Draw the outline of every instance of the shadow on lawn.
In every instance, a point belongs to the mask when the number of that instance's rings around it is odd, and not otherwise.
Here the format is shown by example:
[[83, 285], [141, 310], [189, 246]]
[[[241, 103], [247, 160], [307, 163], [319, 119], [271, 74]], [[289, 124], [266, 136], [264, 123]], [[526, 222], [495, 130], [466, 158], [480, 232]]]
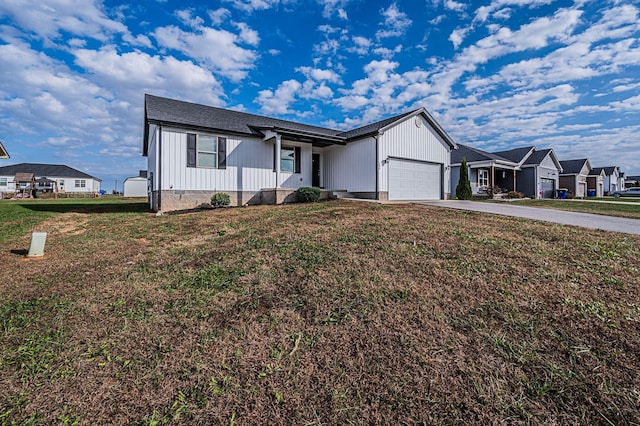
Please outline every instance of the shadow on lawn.
[[59, 202], [31, 203], [20, 204], [23, 208], [34, 211], [41, 212], [70, 213], [85, 213], [89, 214], [102, 213], [146, 213], [150, 212], [148, 203], [144, 202], [134, 202], [124, 203], [120, 202], [90, 203], [84, 203], [80, 202], [76, 203]]

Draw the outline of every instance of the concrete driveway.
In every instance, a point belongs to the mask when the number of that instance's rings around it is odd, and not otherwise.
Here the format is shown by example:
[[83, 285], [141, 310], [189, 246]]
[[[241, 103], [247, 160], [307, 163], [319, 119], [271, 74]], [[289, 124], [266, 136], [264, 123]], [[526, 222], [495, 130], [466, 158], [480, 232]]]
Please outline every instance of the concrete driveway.
[[519, 206], [508, 203], [494, 203], [454, 200], [419, 202], [415, 204], [428, 205], [494, 214], [525, 218], [562, 224], [602, 230], [640, 235], [640, 220], [636, 219], [623, 218], [592, 214], [549, 209], [543, 208]]

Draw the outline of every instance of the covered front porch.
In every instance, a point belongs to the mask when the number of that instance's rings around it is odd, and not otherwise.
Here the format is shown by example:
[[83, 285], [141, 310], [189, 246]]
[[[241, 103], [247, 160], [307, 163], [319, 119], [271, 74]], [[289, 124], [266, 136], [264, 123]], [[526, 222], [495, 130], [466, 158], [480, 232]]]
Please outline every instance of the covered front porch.
[[494, 162], [489, 163], [475, 164], [470, 165], [470, 181], [473, 195], [479, 197], [488, 197], [495, 198], [500, 197], [500, 194], [507, 194], [508, 192], [517, 190], [517, 165], [501, 164]]

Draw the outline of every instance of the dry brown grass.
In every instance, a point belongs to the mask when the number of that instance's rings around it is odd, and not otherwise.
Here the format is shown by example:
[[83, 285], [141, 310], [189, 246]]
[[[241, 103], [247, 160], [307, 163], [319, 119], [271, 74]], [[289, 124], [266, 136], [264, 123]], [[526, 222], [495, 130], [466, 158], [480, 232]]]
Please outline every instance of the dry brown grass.
[[28, 235], [16, 235], [0, 253], [0, 418], [3, 423], [158, 424], [590, 424], [632, 424], [640, 422], [640, 276], [638, 268], [640, 237], [427, 207], [331, 202], [309, 205], [265, 206], [159, 217], [148, 214], [61, 214], [52, 218], [46, 258], [26, 261], [10, 251], [26, 247]]

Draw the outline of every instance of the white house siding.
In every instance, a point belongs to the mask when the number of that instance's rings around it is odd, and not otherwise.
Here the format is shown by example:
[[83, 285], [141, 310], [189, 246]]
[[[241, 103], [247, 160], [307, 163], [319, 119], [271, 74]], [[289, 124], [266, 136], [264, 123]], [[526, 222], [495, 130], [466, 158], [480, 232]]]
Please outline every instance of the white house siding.
[[[58, 188], [57, 188], [59, 192], [75, 193], [98, 193], [101, 188], [101, 182], [97, 180], [89, 178], [62, 177], [52, 176], [45, 176], [51, 180], [56, 181]], [[14, 193], [16, 190], [16, 186], [14, 182], [15, 175], [10, 176], [0, 176], [0, 180], [6, 179], [8, 185], [4, 186], [0, 186], [0, 192], [5, 192]], [[84, 180], [84, 187], [81, 186], [77, 187], [75, 186], [76, 180], [80, 182]], [[36, 179], [44, 176], [36, 175]]]
[[352, 193], [370, 193], [375, 196], [375, 169], [376, 165], [375, 150], [375, 138], [368, 138], [348, 143], [346, 146], [335, 146], [327, 148], [323, 151], [322, 160], [324, 182], [324, 186], [329, 189], [338, 190], [345, 190]]
[[[450, 174], [449, 170], [450, 160], [450, 147], [436, 132], [421, 115], [414, 117], [413, 116], [386, 130], [379, 140], [379, 160], [385, 163], [380, 167], [379, 180], [379, 191], [387, 193], [388, 189], [389, 166], [386, 160], [393, 158], [409, 159], [434, 163], [442, 165], [444, 170], [443, 183], [444, 190], [448, 191], [450, 187]], [[423, 123], [419, 128], [415, 123], [416, 117]], [[441, 186], [440, 181], [436, 185]]]
[[[212, 135], [226, 137], [226, 169], [187, 167], [187, 135], [188, 131], [172, 128], [163, 128], [161, 134], [162, 164], [154, 165], [157, 157], [154, 141], [149, 143], [149, 171], [155, 170], [154, 176], [161, 176], [161, 182], [154, 182], [155, 189], [162, 191], [160, 204], [163, 211], [177, 208], [194, 207], [208, 201], [215, 192], [230, 193], [233, 206], [253, 202], [253, 198], [260, 190], [276, 187], [276, 174], [273, 169], [274, 147], [275, 140], [265, 141], [259, 138], [239, 137], [217, 134]], [[301, 174], [281, 172], [280, 188], [297, 188], [303, 186], [311, 186], [312, 178], [312, 144], [297, 143], [282, 138], [281, 146], [300, 147]], [[152, 210], [158, 208], [151, 201]]]

